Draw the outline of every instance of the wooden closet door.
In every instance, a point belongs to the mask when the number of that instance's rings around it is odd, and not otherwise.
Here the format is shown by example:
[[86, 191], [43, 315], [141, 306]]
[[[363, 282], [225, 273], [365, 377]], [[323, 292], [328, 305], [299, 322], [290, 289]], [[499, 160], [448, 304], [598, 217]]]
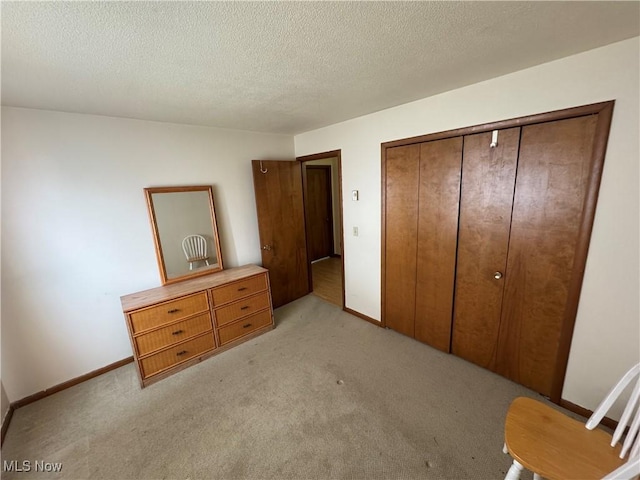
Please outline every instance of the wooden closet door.
[[597, 114], [522, 127], [522, 131], [511, 230], [502, 314], [498, 343], [497, 372], [545, 395], [550, 395], [558, 358], [561, 332], [569, 302], [570, 285], [576, 275], [582, 276], [574, 267], [574, 262], [579, 262], [577, 251], [585, 201], [592, 172], [591, 163]]
[[507, 257], [520, 134], [520, 127], [499, 131], [497, 148], [490, 148], [492, 132], [464, 136], [463, 170], [462, 175], [458, 256], [452, 341], [452, 353], [488, 369], [495, 370], [496, 359]]
[[385, 167], [386, 171], [385, 186], [385, 270], [384, 274], [385, 284], [385, 321], [387, 327], [414, 338], [414, 324], [416, 285], [416, 261], [418, 210], [418, 193], [420, 144], [387, 149]]
[[463, 137], [457, 137], [423, 143], [420, 148], [419, 200], [415, 318], [415, 338], [447, 353], [450, 349], [454, 278], [455, 274], [460, 184]]

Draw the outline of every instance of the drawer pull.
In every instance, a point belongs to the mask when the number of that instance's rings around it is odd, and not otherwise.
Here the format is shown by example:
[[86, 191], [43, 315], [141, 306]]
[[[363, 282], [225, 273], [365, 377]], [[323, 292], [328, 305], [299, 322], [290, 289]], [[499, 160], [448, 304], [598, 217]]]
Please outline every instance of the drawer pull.
[[239, 290], [237, 291], [242, 291], [247, 290], [247, 287], [242, 287], [237, 289]]
[[248, 306], [244, 306], [239, 309], [241, 310], [245, 310], [251, 308]]
[[252, 324], [250, 323], [243, 325], [243, 328], [248, 328], [252, 326]]
[[184, 333], [184, 330], [181, 329], [173, 332], [172, 331], [172, 335], [178, 335]]
[[177, 309], [172, 309], [168, 310], [167, 314], [168, 313], [171, 314], [179, 312], [180, 310], [176, 308]]
[[176, 353], [176, 356], [181, 356], [187, 354], [187, 351], [186, 350], [182, 350], [182, 351]]

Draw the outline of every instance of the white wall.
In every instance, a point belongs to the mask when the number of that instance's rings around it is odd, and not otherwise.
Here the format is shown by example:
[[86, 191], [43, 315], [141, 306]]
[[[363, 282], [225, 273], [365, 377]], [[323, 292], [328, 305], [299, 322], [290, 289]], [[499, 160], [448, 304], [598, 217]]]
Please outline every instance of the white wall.
[[225, 267], [261, 261], [250, 160], [294, 158], [292, 136], [276, 135], [37, 110], [2, 107], [2, 382], [10, 399], [14, 401], [132, 355], [119, 299], [121, 295], [161, 285], [143, 189], [150, 186], [183, 185], [213, 185]]
[[[342, 179], [343, 199], [351, 190], [360, 189], [360, 202], [344, 201], [344, 245], [346, 306], [376, 319], [380, 319], [381, 158], [380, 144], [387, 141], [614, 99], [616, 103], [597, 210], [564, 390], [563, 398], [592, 410], [614, 380], [640, 358], [639, 265], [639, 129], [639, 60], [640, 56], [639, 39], [635, 38], [470, 86], [295, 136], [296, 157], [337, 149], [342, 149]], [[359, 226], [359, 237], [350, 236], [353, 226]]]

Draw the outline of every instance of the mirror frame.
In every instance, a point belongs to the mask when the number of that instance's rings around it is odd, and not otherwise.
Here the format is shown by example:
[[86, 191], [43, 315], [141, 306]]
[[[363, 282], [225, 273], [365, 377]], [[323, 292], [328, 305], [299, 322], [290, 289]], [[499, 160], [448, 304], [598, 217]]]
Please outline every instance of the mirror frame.
[[[175, 186], [171, 187], [150, 187], [144, 189], [146, 198], [147, 206], [153, 234], [157, 260], [162, 284], [165, 285], [180, 282], [192, 278], [212, 274], [223, 270], [223, 263], [220, 245], [220, 239], [218, 231], [213, 198], [213, 191], [212, 186]], [[218, 261], [218, 267], [210, 268], [199, 271], [190, 272], [186, 274], [168, 278], [162, 250], [153, 202], [152, 195], [159, 193], [194, 192], [199, 192], [204, 191], [208, 192], [211, 218], [215, 249]]]

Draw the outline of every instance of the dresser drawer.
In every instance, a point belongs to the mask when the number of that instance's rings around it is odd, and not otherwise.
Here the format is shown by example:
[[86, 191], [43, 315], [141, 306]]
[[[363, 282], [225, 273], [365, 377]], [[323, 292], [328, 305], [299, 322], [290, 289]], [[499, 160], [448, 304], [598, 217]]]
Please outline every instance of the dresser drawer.
[[193, 314], [209, 311], [206, 291], [197, 294], [164, 303], [148, 308], [136, 311], [129, 314], [131, 321], [133, 332], [136, 333], [187, 317]]
[[138, 354], [142, 356], [165, 347], [185, 340], [212, 329], [212, 324], [209, 312], [190, 319], [175, 323], [159, 329], [139, 336], [134, 338], [137, 348]]
[[256, 276], [245, 279], [217, 288], [211, 290], [213, 306], [218, 306], [259, 292], [267, 289], [267, 278], [266, 273], [261, 275]]
[[140, 360], [143, 377], [148, 377], [176, 364], [197, 356], [215, 348], [213, 333], [209, 333], [185, 342], [179, 344], [173, 347]]
[[270, 304], [268, 292], [265, 292], [251, 297], [245, 298], [228, 305], [215, 310], [216, 325], [219, 327], [232, 322], [242, 317], [255, 313], [260, 310], [268, 308]]
[[272, 317], [271, 310], [266, 310], [243, 319], [235, 323], [226, 326], [218, 330], [221, 345], [223, 345], [252, 332], [260, 328], [272, 324]]

